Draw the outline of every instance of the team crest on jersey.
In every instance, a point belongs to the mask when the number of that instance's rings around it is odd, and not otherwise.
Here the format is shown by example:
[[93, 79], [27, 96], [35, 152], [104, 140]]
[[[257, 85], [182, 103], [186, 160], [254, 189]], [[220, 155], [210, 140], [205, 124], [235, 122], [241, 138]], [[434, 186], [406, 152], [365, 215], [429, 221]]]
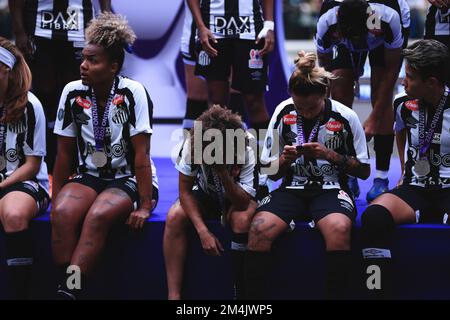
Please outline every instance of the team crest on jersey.
[[126, 109], [122, 108], [117, 108], [114, 112], [112, 118], [113, 123], [117, 124], [121, 124], [125, 123], [128, 119], [128, 113]]
[[292, 114], [288, 114], [284, 116], [283, 117], [283, 123], [286, 125], [291, 125], [296, 124], [297, 120], [297, 119], [296, 115]]
[[327, 134], [326, 137], [325, 146], [329, 149], [339, 149], [342, 145], [343, 141], [341, 135], [337, 134]]
[[199, 65], [203, 66], [207, 66], [211, 63], [210, 58], [206, 52], [202, 50], [200, 52], [198, 56], [198, 61]]
[[434, 135], [432, 141], [433, 144], [440, 144], [441, 142], [441, 134], [439, 133], [434, 133]]
[[5, 154], [6, 156], [7, 161], [12, 163], [17, 161], [18, 159], [19, 161], [19, 156], [17, 150], [12, 148], [10, 149], [8, 149]]
[[249, 53], [250, 58], [249, 63], [249, 68], [252, 69], [262, 69], [264, 64], [262, 57], [259, 53], [259, 50], [251, 49]]
[[404, 103], [405, 107], [409, 110], [414, 111], [418, 111], [419, 109], [418, 100], [416, 99], [414, 100], [409, 100]]
[[89, 109], [91, 106], [91, 102], [79, 96], [76, 98], [76, 102], [77, 104], [85, 109]]
[[12, 123], [8, 125], [8, 130], [16, 134], [20, 134], [25, 132], [26, 130], [26, 125], [24, 121], [23, 120], [19, 120], [18, 122]]

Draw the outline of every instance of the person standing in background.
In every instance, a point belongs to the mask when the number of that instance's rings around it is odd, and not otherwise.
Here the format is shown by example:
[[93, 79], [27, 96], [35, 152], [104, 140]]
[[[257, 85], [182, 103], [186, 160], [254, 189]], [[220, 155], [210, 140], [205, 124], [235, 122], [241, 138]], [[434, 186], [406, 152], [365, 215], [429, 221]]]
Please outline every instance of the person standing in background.
[[[81, 52], [85, 44], [85, 30], [88, 24], [94, 16], [94, 8], [91, 0], [69, 0], [65, 1], [43, 0], [9, 0], [9, 6], [12, 17], [13, 29], [17, 47], [21, 50], [30, 66], [33, 77], [33, 91], [43, 104], [47, 123], [47, 154], [46, 161], [48, 165], [50, 174], [52, 173], [56, 154], [56, 138], [53, 132], [59, 98], [64, 87], [69, 82], [79, 79], [79, 70], [82, 59]], [[101, 11], [111, 11], [111, 0], [99, 0]]]

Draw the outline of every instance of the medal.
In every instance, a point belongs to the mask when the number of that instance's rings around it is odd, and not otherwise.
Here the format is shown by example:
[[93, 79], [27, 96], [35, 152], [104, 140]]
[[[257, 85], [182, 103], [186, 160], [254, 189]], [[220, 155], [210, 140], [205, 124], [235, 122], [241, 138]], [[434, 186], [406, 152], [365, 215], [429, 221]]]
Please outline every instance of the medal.
[[[6, 126], [8, 126], [4, 123], [0, 123], [0, 171], [2, 171], [6, 168], [7, 162], [5, 157], [4, 156], [4, 142], [6, 145], [6, 132], [7, 134]], [[1, 117], [4, 118], [6, 111], [5, 107], [3, 107], [1, 113]]]
[[94, 93], [92, 93], [92, 118], [94, 135], [95, 145], [95, 150], [91, 156], [91, 160], [93, 164], [96, 168], [101, 168], [105, 166], [108, 162], [107, 156], [104, 151], [104, 140], [106, 129], [108, 125], [108, 118], [110, 105], [114, 95], [115, 83], [114, 79], [110, 94], [106, 103], [101, 124], [99, 121], [97, 104], [96, 97]]
[[107, 158], [106, 154], [102, 151], [95, 151], [92, 155], [92, 162], [97, 168], [101, 168], [105, 166], [107, 163]]
[[419, 119], [418, 130], [419, 136], [418, 138], [419, 142], [419, 146], [418, 159], [415, 163], [412, 169], [415, 175], [422, 177], [427, 176], [431, 170], [429, 161], [427, 157], [425, 156], [428, 151], [429, 150], [438, 121], [443, 111], [444, 106], [447, 100], [448, 92], [446, 87], [444, 94], [440, 100], [439, 104], [436, 109], [428, 130], [426, 130], [425, 107], [419, 105]]
[[427, 158], [423, 158], [416, 161], [413, 167], [413, 170], [416, 175], [420, 177], [427, 176], [430, 172], [430, 166], [429, 162]]

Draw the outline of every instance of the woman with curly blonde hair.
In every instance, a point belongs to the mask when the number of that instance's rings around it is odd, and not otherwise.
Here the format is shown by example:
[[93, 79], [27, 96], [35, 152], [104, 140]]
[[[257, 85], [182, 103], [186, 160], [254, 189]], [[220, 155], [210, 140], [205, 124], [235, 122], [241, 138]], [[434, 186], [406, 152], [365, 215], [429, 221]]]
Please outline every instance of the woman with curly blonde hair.
[[[370, 173], [370, 168], [363, 128], [355, 112], [342, 104], [326, 97], [326, 93], [333, 75], [322, 68], [316, 66], [316, 54], [300, 52], [296, 62], [296, 68], [289, 81], [290, 98], [280, 103], [273, 114], [266, 136], [261, 158], [262, 163], [278, 167], [278, 173], [268, 177], [275, 181], [282, 178], [281, 186], [264, 199], [258, 208], [251, 224], [246, 263], [246, 278], [247, 298], [252, 299], [268, 298], [265, 285], [270, 262], [270, 252], [273, 241], [287, 229], [294, 218], [313, 222], [324, 238], [326, 251], [327, 298], [336, 299], [345, 297], [345, 287], [350, 263], [350, 234], [352, 223], [356, 217], [355, 203], [346, 191], [348, 174], [367, 180]], [[280, 142], [279, 151], [274, 147], [274, 130], [278, 133]]]
[[0, 220], [5, 232], [6, 252], [6, 258], [14, 293], [14, 299], [26, 299], [33, 261], [32, 242], [29, 226], [30, 221], [37, 215], [46, 211], [49, 203], [47, 166], [43, 160], [46, 152], [45, 137], [45, 118], [42, 106], [38, 99], [29, 91], [31, 84], [31, 73], [20, 51], [8, 40], [0, 37]]
[[[150, 139], [152, 132], [152, 113], [153, 105], [147, 92], [142, 84], [119, 75], [124, 61], [125, 50], [129, 51], [136, 37], [124, 17], [106, 12], [92, 21], [86, 31], [87, 44], [83, 51], [83, 61], [80, 67], [81, 79], [67, 84], [62, 93], [54, 131], [58, 136], [58, 152], [54, 171], [52, 221], [52, 246], [55, 263], [60, 267], [62, 275], [67, 276], [65, 272], [69, 265], [76, 266], [80, 269], [82, 277], [81, 288], [85, 288], [85, 281], [93, 269], [103, 248], [111, 226], [118, 222], [126, 222], [132, 229], [142, 229], [158, 198], [156, 178], [151, 175], [155, 173], [150, 157]], [[61, 297], [76, 299], [82, 292], [77, 288], [69, 289], [63, 277], [58, 292]], [[72, 161], [76, 152], [78, 157], [77, 175], [68, 179], [71, 174]]]

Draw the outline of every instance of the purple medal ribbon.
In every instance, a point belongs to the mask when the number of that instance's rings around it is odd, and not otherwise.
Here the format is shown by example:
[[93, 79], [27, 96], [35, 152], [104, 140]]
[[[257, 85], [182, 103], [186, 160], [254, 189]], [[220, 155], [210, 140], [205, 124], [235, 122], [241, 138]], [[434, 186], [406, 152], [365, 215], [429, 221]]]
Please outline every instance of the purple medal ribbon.
[[[3, 151], [3, 146], [6, 136], [6, 132], [7, 132], [6, 128], [7, 124], [3, 122], [1, 122], [0, 125], [0, 156], [4, 156]], [[1, 118], [4, 118], [6, 111], [5, 107], [2, 107], [1, 112]]]
[[104, 148], [104, 138], [108, 122], [108, 118], [110, 105], [114, 95], [115, 81], [114, 79], [110, 94], [106, 103], [101, 124], [101, 126], [99, 125], [98, 112], [96, 98], [94, 92], [92, 94], [92, 118], [94, 133], [95, 145], [96, 151], [102, 151]]
[[426, 133], [425, 128], [426, 124], [425, 123], [425, 109], [419, 104], [420, 107], [419, 112], [419, 125], [418, 123], [419, 129], [419, 159], [423, 158], [430, 146], [436, 127], [438, 121], [440, 117], [444, 107], [446, 100], [447, 100], [448, 92], [447, 88], [446, 88], [437, 108], [434, 114], [429, 130]]
[[[305, 143], [305, 138], [303, 128], [303, 123], [302, 116], [298, 114], [297, 115], [297, 144], [299, 145], [303, 145], [301, 144]], [[320, 118], [319, 116], [316, 122], [316, 123], [312, 129], [310, 134], [308, 140], [306, 141], [307, 143], [312, 142], [318, 131], [320, 123]]]

